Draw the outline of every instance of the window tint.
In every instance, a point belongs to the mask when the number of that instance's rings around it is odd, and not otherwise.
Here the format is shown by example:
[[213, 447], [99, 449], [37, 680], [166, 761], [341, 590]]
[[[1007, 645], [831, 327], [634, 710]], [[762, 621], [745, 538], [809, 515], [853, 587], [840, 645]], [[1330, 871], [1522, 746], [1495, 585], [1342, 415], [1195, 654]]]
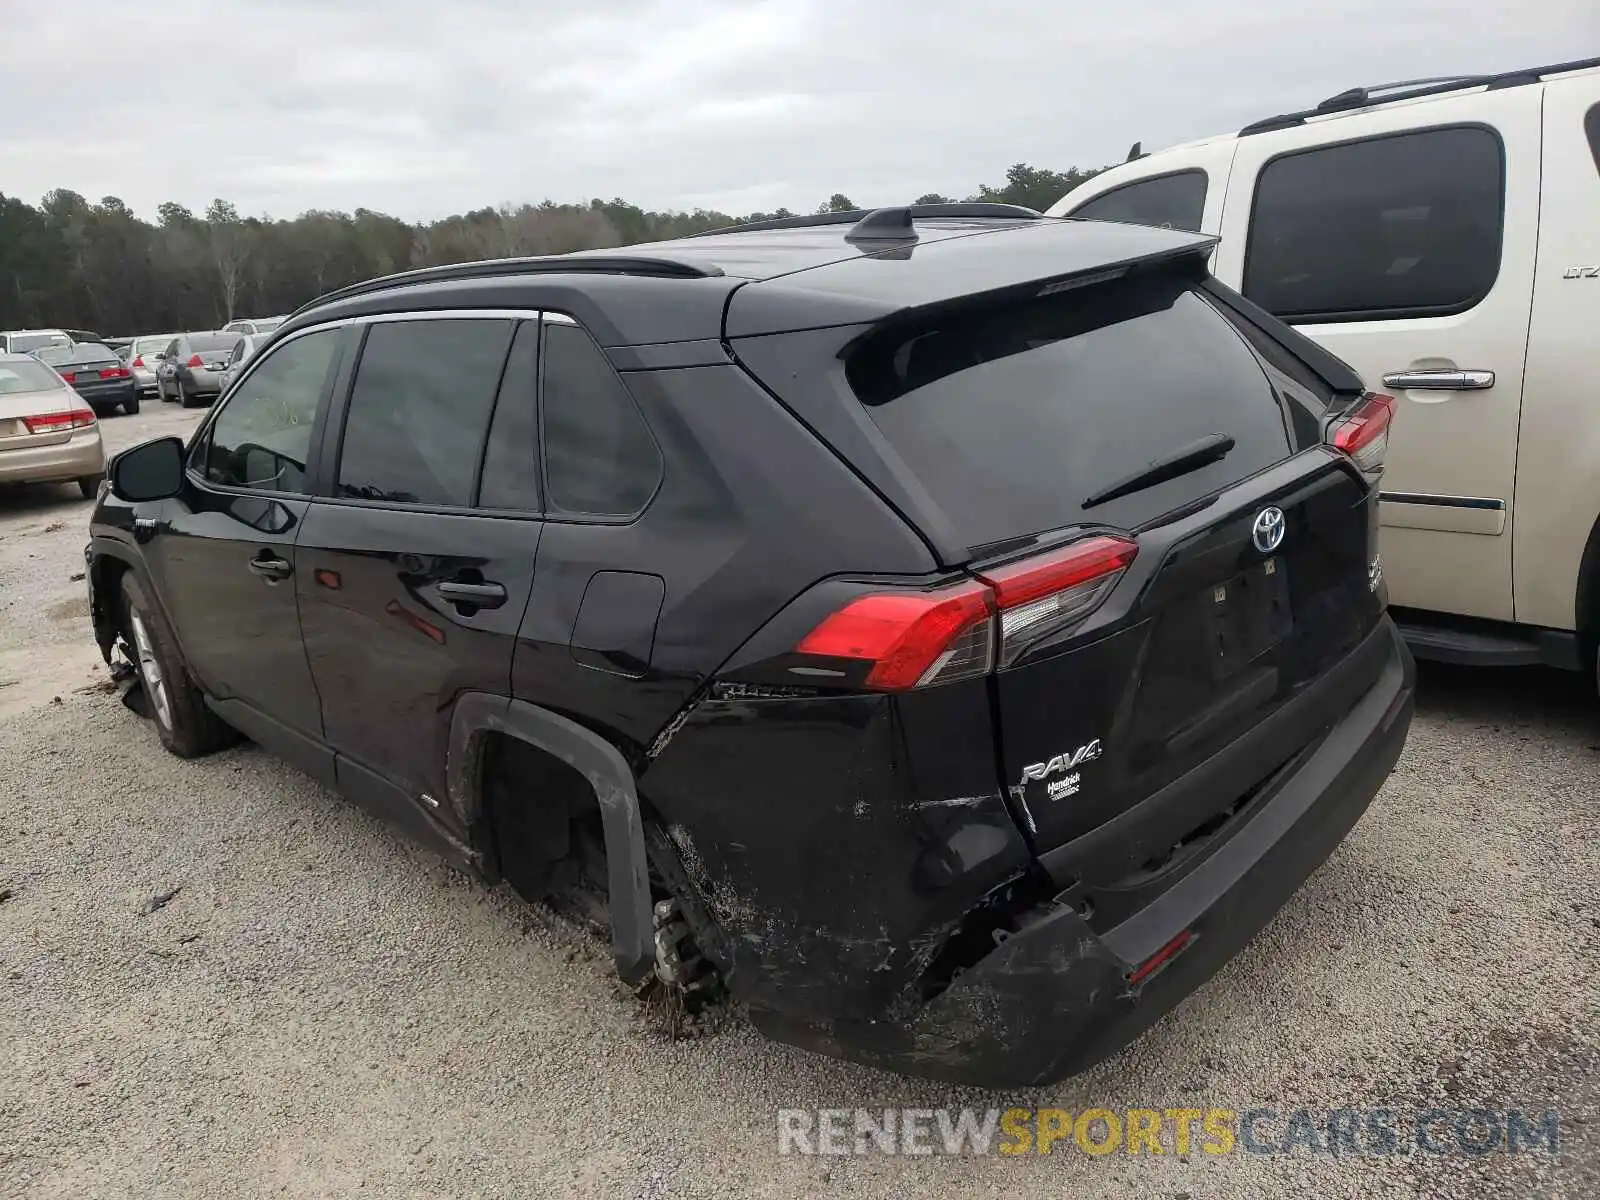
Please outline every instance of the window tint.
[[222, 485], [295, 493], [306, 491], [305, 471], [318, 403], [336, 357], [342, 330], [324, 330], [286, 343], [266, 358], [232, 394], [214, 422], [200, 450], [199, 470], [207, 480]]
[[1243, 293], [1277, 316], [1306, 321], [1430, 315], [1464, 311], [1486, 296], [1498, 272], [1502, 229], [1503, 167], [1499, 138], [1482, 128], [1448, 128], [1423, 131], [1294, 153], [1269, 162], [1259, 177], [1246, 255]]
[[547, 483], [552, 506], [577, 515], [632, 516], [644, 508], [660, 481], [662, 467], [659, 450], [623, 383], [593, 341], [578, 326], [552, 323], [545, 325], [543, 377], [543, 426]]
[[1150, 178], [1116, 188], [1093, 199], [1068, 215], [1076, 218], [1155, 226], [1194, 232], [1199, 232], [1207, 190], [1207, 175], [1201, 170], [1190, 170]]
[[478, 505], [485, 508], [537, 511], [540, 504], [538, 487], [537, 392], [537, 362], [539, 323], [533, 320], [520, 325], [507, 362], [486, 445]]
[[[887, 440], [972, 548], [1085, 521], [1132, 527], [1271, 465], [1292, 453], [1282, 407], [1259, 362], [1232, 324], [1184, 279], [1158, 277], [952, 312], [870, 337], [846, 360], [846, 378]], [[1236, 441], [1223, 460], [1118, 499], [1086, 506], [1085, 502], [1166, 455], [1218, 432]]]
[[231, 350], [239, 335], [235, 333], [220, 333], [210, 333], [196, 334], [189, 337], [188, 342], [191, 350], [203, 353], [222, 350]]
[[338, 474], [338, 494], [356, 498], [458, 506], [471, 506], [480, 454], [514, 325], [510, 320], [450, 319], [377, 323], [369, 330], [349, 402]]

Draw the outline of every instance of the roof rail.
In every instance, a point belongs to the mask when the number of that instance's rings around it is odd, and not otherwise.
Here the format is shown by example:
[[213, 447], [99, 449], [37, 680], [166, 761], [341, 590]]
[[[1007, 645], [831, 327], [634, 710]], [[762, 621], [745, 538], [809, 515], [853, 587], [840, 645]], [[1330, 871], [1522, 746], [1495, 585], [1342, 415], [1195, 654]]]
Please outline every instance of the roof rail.
[[859, 209], [756, 221], [716, 228], [688, 236], [693, 237], [846, 224], [856, 226], [880, 213], [906, 213], [908, 220], [945, 218], [1012, 219], [1043, 219], [1042, 213], [1024, 206], [993, 202], [972, 201], [934, 204], [916, 204], [871, 210]]
[[720, 267], [669, 258], [578, 252], [567, 255], [520, 257], [438, 265], [401, 272], [362, 281], [320, 295], [291, 312], [290, 317], [330, 302], [407, 285], [511, 275], [557, 273], [620, 274], [680, 279], [716, 277], [724, 274]]
[[1600, 57], [1491, 74], [1461, 75], [1417, 79], [1346, 90], [1324, 100], [1312, 109], [1278, 115], [1251, 123], [1239, 130], [1239, 137], [1303, 125], [1309, 119], [1334, 113], [1351, 111], [1397, 101], [1427, 97], [1477, 87], [1493, 90], [1536, 83], [1551, 75], [1600, 67]]

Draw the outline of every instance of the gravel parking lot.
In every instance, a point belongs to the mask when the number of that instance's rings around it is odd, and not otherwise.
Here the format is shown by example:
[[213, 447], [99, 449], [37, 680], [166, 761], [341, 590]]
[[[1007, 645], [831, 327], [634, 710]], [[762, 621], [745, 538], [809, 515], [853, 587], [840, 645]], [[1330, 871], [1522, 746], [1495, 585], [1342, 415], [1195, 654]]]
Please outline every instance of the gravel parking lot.
[[[1551, 674], [1424, 670], [1421, 709], [1399, 769], [1347, 842], [1252, 946], [1129, 1052], [1058, 1088], [1002, 1096], [908, 1081], [765, 1043], [734, 1013], [697, 1037], [675, 1038], [611, 981], [605, 948], [507, 894], [469, 883], [306, 778], [249, 746], [191, 763], [171, 758], [110, 689], [88, 627], [81, 554], [89, 506], [72, 487], [0, 489], [0, 776], [18, 802], [0, 835], [0, 1194], [40, 1196], [369, 1195], [998, 1196], [1600, 1196], [1600, 838], [1600, 708], [1581, 679]], [[1049, 1157], [796, 1157], [777, 1154], [778, 1108], [1095, 1107], [1560, 1109], [1561, 1154], [1088, 1156], [1065, 1144]], [[103, 424], [111, 448], [191, 427], [200, 414], [156, 405]]]

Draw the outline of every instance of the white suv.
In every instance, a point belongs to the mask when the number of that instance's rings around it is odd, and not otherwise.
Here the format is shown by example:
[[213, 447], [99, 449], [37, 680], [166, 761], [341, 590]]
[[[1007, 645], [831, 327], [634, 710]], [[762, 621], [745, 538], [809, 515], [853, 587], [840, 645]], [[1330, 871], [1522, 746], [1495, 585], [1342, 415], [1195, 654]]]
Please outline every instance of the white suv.
[[1395, 614], [1418, 656], [1483, 664], [1539, 663], [1594, 671], [1600, 636], [1600, 398], [1595, 361], [1600, 341], [1600, 58], [1498, 75], [1428, 80], [1343, 92], [1309, 111], [1262, 120], [1236, 133], [1141, 156], [1092, 178], [1049, 210], [1054, 215], [1162, 225], [1220, 235], [1212, 264], [1217, 277], [1349, 362], [1373, 388], [1398, 400], [1381, 495], [1383, 563]]

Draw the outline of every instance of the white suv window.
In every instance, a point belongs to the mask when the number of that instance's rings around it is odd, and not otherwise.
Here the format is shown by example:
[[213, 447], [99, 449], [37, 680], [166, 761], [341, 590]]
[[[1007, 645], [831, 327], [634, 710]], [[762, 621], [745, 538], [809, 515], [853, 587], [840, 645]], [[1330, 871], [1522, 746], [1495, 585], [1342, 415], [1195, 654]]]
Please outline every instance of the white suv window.
[[1090, 200], [1067, 215], [1076, 218], [1163, 227], [1192, 232], [1200, 231], [1208, 184], [1206, 173], [1197, 168], [1152, 177], [1117, 187]]
[[1277, 316], [1302, 323], [1448, 315], [1469, 310], [1487, 295], [1499, 272], [1504, 204], [1504, 154], [1498, 135], [1483, 126], [1459, 126], [1422, 130], [1291, 152], [1268, 161], [1258, 177], [1243, 274], [1243, 294]]

